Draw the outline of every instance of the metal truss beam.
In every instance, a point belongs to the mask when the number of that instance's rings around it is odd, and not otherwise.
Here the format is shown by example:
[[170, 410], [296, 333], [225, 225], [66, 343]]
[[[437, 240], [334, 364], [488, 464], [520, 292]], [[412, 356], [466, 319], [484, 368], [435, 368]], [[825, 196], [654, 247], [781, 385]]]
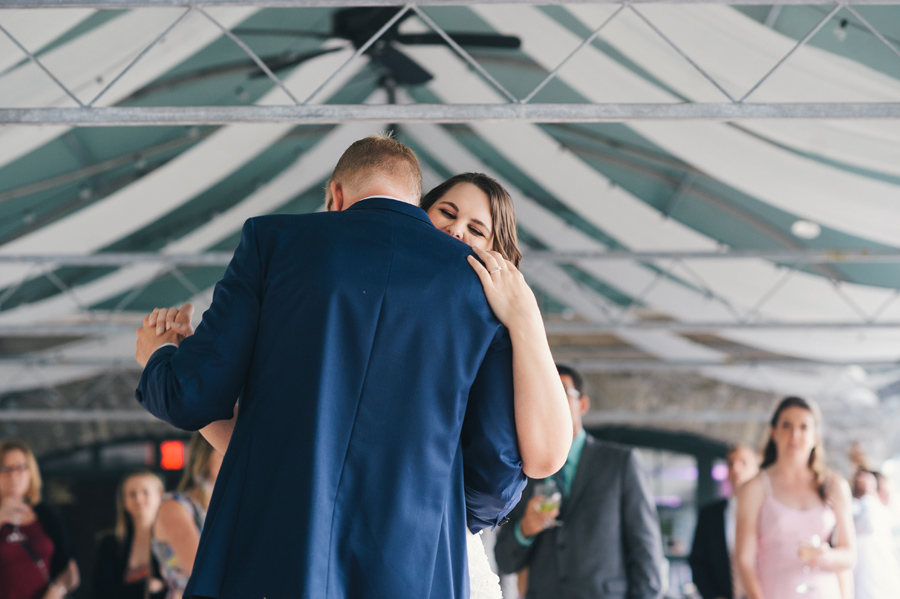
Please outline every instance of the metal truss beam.
[[[311, 7], [334, 6], [351, 7], [396, 6], [402, 3], [398, 0], [184, 0], [5, 0], [2, 6], [13, 8], [41, 8], [60, 7], [110, 9], [118, 9], [142, 7], [200, 7], [223, 6], [289, 7]], [[503, 4], [548, 5], [583, 4], [588, 3], [621, 4], [623, 0], [418, 0], [409, 4], [417, 6], [453, 6]], [[776, 6], [791, 5], [835, 5], [834, 0], [631, 0], [631, 4], [708, 4]], [[844, 0], [841, 5], [897, 5], [897, 0]]]
[[[616, 424], [658, 425], [675, 424], [719, 424], [742, 423], [767, 423], [771, 417], [771, 411], [742, 411], [712, 410], [692, 411], [688, 410], [670, 411], [652, 411], [642, 412], [622, 410], [591, 410], [583, 418], [584, 427], [593, 427]], [[841, 421], [854, 420], [867, 420], [880, 412], [867, 410], [854, 410], [850, 407], [843, 409], [834, 409], [824, 410], [825, 414]]]
[[[648, 320], [618, 323], [547, 323], [546, 332], [551, 335], [582, 336], [586, 335], [609, 334], [631, 331], [666, 331], [683, 334], [692, 334], [752, 330], [778, 331], [841, 330], [891, 330], [900, 329], [900, 321], [818, 321], [740, 322], [692, 322]], [[138, 324], [137, 319], [133, 325], [98, 322], [91, 324], [38, 324], [26, 326], [16, 325], [0, 325], [0, 337], [26, 338], [102, 336], [133, 333]], [[0, 362], [7, 361], [0, 356]]]
[[168, 264], [182, 266], [212, 266], [227, 265], [232, 257], [232, 253], [217, 252], [182, 254], [139, 253], [102, 253], [82, 255], [66, 254], [26, 255], [0, 255], [0, 264], [28, 264], [70, 266], [126, 266], [138, 263]]
[[[774, 262], [804, 264], [833, 263], [900, 263], [900, 249], [874, 249], [757, 250], [746, 249], [715, 251], [650, 251], [636, 252], [616, 250], [604, 251], [528, 251], [525, 258], [557, 263], [584, 260], [616, 261], [621, 260], [649, 261], [658, 260], [739, 260], [760, 259]], [[126, 266], [138, 263], [146, 263], [183, 266], [223, 266], [228, 264], [232, 257], [232, 252], [209, 252], [185, 254], [135, 253], [120, 253], [62, 254], [0, 255], [0, 264], [26, 264], [72, 266]]]
[[[567, 360], [586, 372], [621, 372], [690, 371], [709, 368], [736, 367], [808, 368], [812, 367], [841, 368], [852, 366], [875, 369], [900, 368], [900, 361], [870, 361], [848, 360], [829, 361], [779, 358], [765, 359], [734, 358], [723, 362], [690, 360], [680, 361], [667, 361], [647, 359], [630, 359], [616, 358], [602, 359], [572, 358]], [[84, 358], [47, 355], [39, 358], [19, 357], [0, 357], [0, 364], [27, 367], [79, 366], [90, 367], [101, 367], [140, 371], [139, 365], [131, 357], [88, 357]], [[553, 350], [564, 349], [584, 349], [568, 347], [560, 348], [555, 346]]]
[[525, 253], [526, 258], [562, 262], [586, 259], [593, 260], [630, 260], [641, 261], [664, 260], [736, 260], [759, 259], [774, 262], [804, 264], [837, 263], [900, 263], [900, 249], [874, 249], [863, 249], [764, 250], [750, 249], [742, 249], [719, 251], [619, 251], [569, 252], [533, 251]]
[[728, 121], [754, 119], [900, 119], [900, 103], [836, 103], [705, 103], [561, 104], [462, 104], [249, 106], [120, 107], [76, 108], [0, 108], [0, 125], [132, 126], [193, 125], [223, 125], [237, 123], [284, 123], [316, 125], [339, 124], [349, 122], [441, 123], [467, 123], [483, 121], [516, 121], [534, 123], [615, 122], [649, 120], [689, 120]]
[[601, 410], [599, 411], [589, 411], [583, 418], [583, 423], [586, 427], [622, 424], [664, 425], [671, 423], [685, 424], [696, 423], [727, 423], [766, 422], [771, 416], [769, 412], [753, 411], [718, 411], [714, 410], [694, 411], [682, 410], [669, 412], [665, 411], [642, 412], [621, 410]]
[[[641, 412], [604, 410], [587, 412], [583, 422], [587, 426], [600, 426], [608, 424], [629, 423], [661, 424], [674, 423], [723, 423], [746, 422], [766, 422], [770, 417], [770, 412], [752, 411], [722, 411], [708, 410], [692, 412], [683, 410], [675, 412]], [[137, 410], [52, 410], [46, 409], [34, 410], [7, 409], [0, 411], [0, 422], [50, 422], [73, 423], [98, 422], [155, 422], [154, 416], [146, 412]], [[842, 409], [838, 412], [843, 418], [850, 413]]]
[[566, 335], [614, 334], [618, 331], [632, 331], [636, 330], [653, 331], [666, 331], [685, 334], [748, 330], [783, 331], [835, 330], [896, 329], [900, 328], [900, 322], [830, 321], [726, 322], [695, 322], [647, 320], [622, 323], [548, 323], [546, 329], [548, 334]]
[[690, 371], [728, 367], [766, 367], [790, 369], [807, 368], [843, 368], [854, 366], [871, 369], [890, 369], [900, 367], [900, 362], [882, 361], [821, 361], [774, 359], [759, 359], [755, 360], [743, 359], [730, 360], [726, 362], [697, 361], [669, 362], [649, 360], [635, 360], [574, 359], [566, 361], [584, 372], [599, 373], [630, 372], [657, 372]]
[[152, 422], [156, 419], [148, 412], [141, 410], [51, 410], [47, 409], [33, 410], [6, 409], [0, 411], [0, 422], [60, 422], [67, 423], [104, 422]]

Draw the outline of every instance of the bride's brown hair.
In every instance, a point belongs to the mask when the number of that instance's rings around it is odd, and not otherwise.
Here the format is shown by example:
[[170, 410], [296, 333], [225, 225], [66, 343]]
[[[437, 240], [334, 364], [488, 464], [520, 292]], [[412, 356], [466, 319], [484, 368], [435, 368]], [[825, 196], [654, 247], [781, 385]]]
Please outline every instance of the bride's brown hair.
[[460, 183], [469, 183], [476, 186], [488, 196], [491, 215], [494, 245], [493, 250], [498, 252], [517, 267], [522, 259], [522, 254], [518, 247], [515, 211], [511, 197], [504, 187], [493, 178], [483, 173], [468, 172], [453, 176], [429, 191], [421, 200], [420, 207], [426, 212], [451, 189]]

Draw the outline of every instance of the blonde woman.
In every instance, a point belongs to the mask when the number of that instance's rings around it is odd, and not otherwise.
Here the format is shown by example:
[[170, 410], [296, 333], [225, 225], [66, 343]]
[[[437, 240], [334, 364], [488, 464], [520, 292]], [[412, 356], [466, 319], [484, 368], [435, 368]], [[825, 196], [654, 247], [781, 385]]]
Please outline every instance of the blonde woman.
[[149, 471], [137, 471], [126, 476], [119, 485], [116, 496], [116, 507], [117, 513], [115, 530], [101, 538], [95, 562], [94, 579], [94, 599], [164, 599], [167, 594], [167, 588], [160, 575], [159, 567], [151, 552], [151, 531], [159, 509], [164, 489], [163, 483], [157, 475]]
[[42, 480], [34, 454], [26, 443], [16, 440], [0, 441], [0, 599], [60, 599], [79, 585], [79, 574], [63, 524], [57, 514], [41, 501]]
[[162, 575], [170, 589], [169, 599], [180, 599], [191, 574], [212, 492], [223, 458], [199, 433], [194, 433], [188, 449], [188, 461], [176, 492], [167, 495], [161, 505], [153, 532], [153, 552], [160, 565]]

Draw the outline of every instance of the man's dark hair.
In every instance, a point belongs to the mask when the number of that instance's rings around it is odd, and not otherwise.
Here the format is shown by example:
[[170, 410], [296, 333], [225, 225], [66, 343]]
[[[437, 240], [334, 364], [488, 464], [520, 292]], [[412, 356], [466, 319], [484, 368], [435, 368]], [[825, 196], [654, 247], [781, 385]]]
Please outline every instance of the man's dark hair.
[[578, 371], [571, 367], [566, 365], [557, 363], [556, 366], [559, 376], [569, 376], [572, 380], [575, 388], [581, 395], [585, 395], [584, 378]]

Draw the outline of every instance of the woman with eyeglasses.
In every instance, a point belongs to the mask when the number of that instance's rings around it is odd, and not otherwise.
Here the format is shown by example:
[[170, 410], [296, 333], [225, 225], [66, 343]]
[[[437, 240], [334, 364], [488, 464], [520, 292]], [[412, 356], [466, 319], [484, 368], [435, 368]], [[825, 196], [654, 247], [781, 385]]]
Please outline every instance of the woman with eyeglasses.
[[59, 516], [41, 500], [42, 482], [36, 459], [28, 445], [18, 440], [0, 441], [0, 599], [60, 599], [79, 585], [79, 572], [71, 553], [71, 549], [65, 529]]

